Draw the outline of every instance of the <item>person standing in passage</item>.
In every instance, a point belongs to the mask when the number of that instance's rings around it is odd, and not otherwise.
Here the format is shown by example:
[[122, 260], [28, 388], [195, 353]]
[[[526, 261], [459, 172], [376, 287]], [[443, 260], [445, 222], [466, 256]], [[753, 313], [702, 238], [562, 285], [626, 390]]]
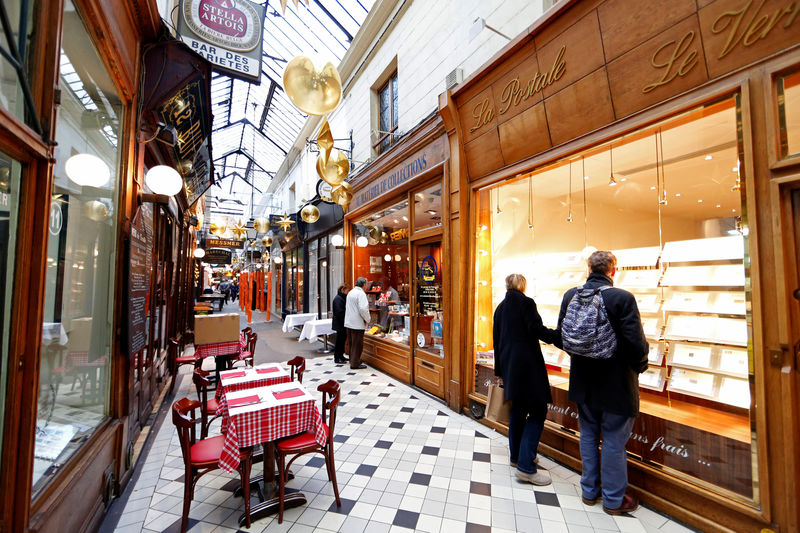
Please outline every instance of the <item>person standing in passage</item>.
[[[631, 293], [612, 286], [618, 260], [610, 251], [596, 251], [588, 259], [589, 275], [585, 285], [568, 290], [563, 297], [558, 323], [564, 348], [571, 356], [568, 398], [578, 405], [582, 467], [581, 485], [583, 503], [593, 506], [602, 497], [604, 512], [615, 515], [634, 511], [638, 506], [638, 498], [625, 493], [628, 483], [627, 472], [626, 445], [639, 412], [639, 396], [638, 375], [647, 369], [649, 347], [644, 334], [636, 301]], [[594, 322], [585, 330], [592, 330], [583, 343], [579, 332], [586, 322]], [[569, 312], [578, 309], [580, 297], [585, 299], [583, 313]], [[592, 320], [585, 318], [593, 313], [592, 304], [596, 309], [597, 318]], [[602, 450], [598, 450], [602, 440]]]
[[547, 404], [552, 401], [547, 373], [539, 342], [541, 340], [553, 344], [559, 341], [558, 332], [545, 327], [539, 314], [534, 300], [525, 295], [526, 279], [520, 274], [511, 274], [505, 279], [507, 292], [504, 299], [494, 311], [493, 338], [495, 358], [495, 375], [502, 377], [505, 399], [511, 401], [511, 410], [509, 426], [510, 465], [517, 468], [516, 475], [520, 480], [537, 485], [548, 485], [552, 482], [550, 476], [538, 471], [536, 460], [538, 446], [547, 412]]
[[347, 338], [347, 332], [344, 325], [345, 321], [346, 303], [347, 294], [350, 290], [350, 286], [346, 283], [338, 287], [337, 294], [332, 303], [333, 314], [332, 323], [332, 328], [336, 333], [336, 341], [334, 349], [334, 362], [337, 364], [344, 364], [348, 360], [344, 357], [345, 345]]
[[347, 340], [349, 348], [350, 364], [350, 369], [363, 369], [367, 366], [361, 363], [361, 355], [363, 348], [363, 343], [364, 331], [370, 319], [368, 300], [363, 288], [367, 281], [365, 277], [359, 277], [356, 282], [354, 288], [347, 294], [346, 301], [346, 307], [344, 325], [347, 331]]

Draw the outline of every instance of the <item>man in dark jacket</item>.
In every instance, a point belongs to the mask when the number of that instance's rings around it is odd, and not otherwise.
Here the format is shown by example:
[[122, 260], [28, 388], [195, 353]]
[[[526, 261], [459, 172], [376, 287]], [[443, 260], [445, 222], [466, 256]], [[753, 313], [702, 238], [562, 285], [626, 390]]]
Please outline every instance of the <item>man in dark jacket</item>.
[[495, 357], [495, 375], [503, 377], [505, 399], [511, 401], [511, 410], [509, 424], [510, 465], [517, 467], [516, 477], [523, 481], [537, 485], [548, 485], [552, 482], [548, 474], [537, 472], [536, 455], [547, 412], [547, 404], [552, 401], [548, 377], [539, 341], [554, 343], [559, 341], [559, 332], [545, 328], [534, 301], [525, 295], [526, 279], [521, 274], [511, 274], [506, 279], [507, 294], [495, 310], [493, 324], [493, 341]]
[[350, 289], [349, 285], [345, 283], [338, 287], [337, 294], [332, 303], [333, 313], [332, 328], [336, 333], [336, 340], [334, 350], [334, 362], [337, 364], [344, 364], [348, 362], [344, 355], [347, 333], [344, 324], [344, 320], [346, 309], [346, 296]]
[[[610, 323], [616, 336], [617, 348], [610, 358], [602, 359], [573, 355], [571, 359], [569, 390], [569, 399], [578, 405], [582, 467], [581, 487], [583, 503], [593, 505], [602, 497], [604, 512], [614, 515], [634, 511], [638, 506], [638, 499], [626, 493], [627, 481], [626, 443], [630, 436], [635, 419], [639, 412], [638, 375], [647, 369], [649, 347], [645, 338], [635, 297], [625, 290], [614, 288], [612, 279], [616, 272], [617, 258], [609, 251], [596, 251], [588, 258], [590, 274], [584, 287], [589, 290], [612, 285], [600, 293]], [[558, 325], [561, 332], [569, 304], [578, 289], [574, 288], [564, 293]], [[602, 462], [598, 449], [602, 439]]]

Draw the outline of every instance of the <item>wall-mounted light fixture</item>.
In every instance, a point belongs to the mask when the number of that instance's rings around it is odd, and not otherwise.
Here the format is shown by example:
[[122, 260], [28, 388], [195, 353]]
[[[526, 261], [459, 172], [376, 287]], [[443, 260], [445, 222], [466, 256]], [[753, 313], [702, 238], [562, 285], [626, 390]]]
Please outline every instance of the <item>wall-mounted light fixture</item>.
[[193, 256], [198, 259], [204, 258], [205, 254], [205, 250], [202, 248], [196, 248], [193, 253]]
[[68, 158], [65, 164], [65, 172], [68, 178], [78, 185], [83, 186], [100, 187], [106, 184], [110, 179], [110, 168], [103, 160], [93, 154], [81, 153], [72, 156]]
[[183, 181], [179, 173], [173, 168], [166, 165], [158, 165], [149, 169], [145, 177], [145, 182], [150, 189], [156, 194], [160, 194], [169, 196], [173, 196], [179, 193], [183, 187]]

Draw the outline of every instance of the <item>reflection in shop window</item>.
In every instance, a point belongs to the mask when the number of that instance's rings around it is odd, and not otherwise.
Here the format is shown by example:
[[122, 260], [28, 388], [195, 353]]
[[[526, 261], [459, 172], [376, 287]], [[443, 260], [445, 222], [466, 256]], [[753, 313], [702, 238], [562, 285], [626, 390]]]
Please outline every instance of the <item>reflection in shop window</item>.
[[109, 387], [112, 354], [114, 277], [119, 155], [117, 141], [122, 120], [122, 105], [102, 62], [94, 49], [82, 20], [71, 2], [65, 4], [61, 65], [62, 100], [58, 115], [53, 191], [51, 196], [44, 304], [44, 317], [33, 479], [35, 496], [55, 473], [93, 432], [108, 415]]
[[[23, 48], [17, 50], [23, 64], [26, 78], [25, 82], [32, 91], [36, 79], [31, 68], [35, 51], [31, 46], [34, 29], [32, 25], [33, 15], [38, 12], [37, 6], [38, 2], [34, 0], [25, 0], [27, 11], [21, 9], [24, 1], [18, 0], [4, 0], [3, 5], [7, 14], [12, 34], [9, 40], [2, 26], [0, 26], [0, 45], [5, 51], [9, 51], [9, 46], [18, 44], [20, 29], [25, 32], [26, 38], [22, 40]], [[23, 90], [23, 83], [14, 67], [4, 54], [0, 54], [0, 106], [22, 121], [26, 118], [25, 100]]]
[[[628, 445], [628, 452], [686, 478], [701, 480], [744, 499], [759, 500], [753, 483], [751, 413], [752, 367], [748, 353], [752, 320], [744, 260], [747, 250], [748, 220], [743, 212], [744, 182], [741, 162], [741, 140], [737, 138], [738, 98], [729, 98], [632, 133], [479, 192], [476, 226], [475, 284], [475, 391], [484, 395], [493, 378], [492, 319], [494, 310], [505, 294], [504, 278], [511, 273], [523, 273], [546, 326], [556, 328], [563, 292], [586, 281], [586, 258], [595, 249], [614, 251], [619, 261], [614, 284], [635, 294], [650, 349], [648, 370], [640, 376], [641, 412]], [[559, 425], [578, 431], [577, 421], [568, 415], [567, 392], [571, 357], [554, 347], [542, 344], [554, 398], [548, 418]]]
[[441, 226], [442, 222], [442, 191], [441, 182], [414, 194], [414, 230], [415, 232], [429, 228]]
[[800, 155], [800, 71], [791, 75], [781, 78], [778, 85], [779, 120], [780, 124], [780, 149], [782, 158]]
[[0, 453], [2, 453], [4, 417], [9, 355], [9, 333], [11, 329], [11, 318], [12, 300], [14, 292], [14, 265], [15, 259], [18, 209], [21, 168], [21, 164], [0, 151], [0, 290], [2, 290], [2, 301], [0, 301], [0, 365]]
[[353, 249], [354, 280], [360, 277], [366, 278], [368, 282], [364, 288], [368, 299], [371, 319], [365, 334], [389, 339], [409, 346], [409, 336], [411, 328], [409, 310], [409, 262], [408, 247], [409, 225], [408, 219], [409, 211], [407, 201], [403, 201], [384, 210], [373, 213], [354, 224], [352, 240], [356, 245]]

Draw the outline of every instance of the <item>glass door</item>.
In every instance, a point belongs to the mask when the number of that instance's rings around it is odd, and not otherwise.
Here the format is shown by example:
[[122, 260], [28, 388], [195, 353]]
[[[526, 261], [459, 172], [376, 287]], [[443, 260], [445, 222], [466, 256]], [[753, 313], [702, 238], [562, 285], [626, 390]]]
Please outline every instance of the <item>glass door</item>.
[[442, 248], [440, 239], [439, 240], [413, 244], [413, 262], [415, 266], [413, 311], [412, 315], [413, 327], [413, 354], [414, 380], [416, 385], [439, 397], [444, 397], [444, 346], [443, 342], [444, 334], [443, 284], [442, 273]]

